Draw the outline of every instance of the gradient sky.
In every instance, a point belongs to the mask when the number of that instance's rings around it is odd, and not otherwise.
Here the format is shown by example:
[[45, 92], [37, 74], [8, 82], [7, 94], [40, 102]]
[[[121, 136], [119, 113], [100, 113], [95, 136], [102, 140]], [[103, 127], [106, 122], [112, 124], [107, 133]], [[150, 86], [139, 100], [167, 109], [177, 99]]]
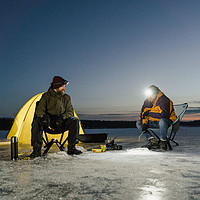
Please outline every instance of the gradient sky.
[[1, 69], [0, 78], [1, 91], [0, 96], [0, 117], [14, 117], [28, 99], [40, 92], [47, 91], [54, 75], [59, 75], [70, 81], [66, 92], [71, 95], [73, 105], [81, 119], [126, 120], [137, 120], [142, 105], [145, 98], [144, 91], [150, 84], [155, 84], [176, 104], [188, 102], [189, 108], [184, 118], [186, 120], [200, 120], [200, 15], [200, 0], [172, 0], [166, 1], [158, 0], [29, 0], [0, 0], [0, 65]]

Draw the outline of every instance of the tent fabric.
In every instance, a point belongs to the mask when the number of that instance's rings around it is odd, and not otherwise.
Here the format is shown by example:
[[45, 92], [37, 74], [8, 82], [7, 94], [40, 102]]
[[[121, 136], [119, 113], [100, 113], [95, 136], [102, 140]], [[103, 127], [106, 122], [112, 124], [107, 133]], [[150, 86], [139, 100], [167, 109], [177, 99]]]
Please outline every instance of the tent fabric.
[[[35, 112], [36, 102], [40, 100], [42, 96], [43, 93], [39, 93], [30, 99], [20, 110], [16, 116], [14, 120], [14, 122], [9, 133], [7, 137], [7, 140], [11, 140], [11, 137], [16, 136], [18, 139], [18, 143], [21, 144], [31, 144], [31, 126], [33, 118]], [[54, 139], [58, 139], [59, 141], [60, 135], [61, 134], [48, 134], [48, 136], [49, 140]], [[79, 122], [80, 127], [79, 134], [84, 134], [80, 121]], [[68, 134], [68, 132], [67, 130], [64, 134], [63, 139], [67, 138]], [[78, 119], [78, 117], [75, 111], [74, 110], [74, 114]]]

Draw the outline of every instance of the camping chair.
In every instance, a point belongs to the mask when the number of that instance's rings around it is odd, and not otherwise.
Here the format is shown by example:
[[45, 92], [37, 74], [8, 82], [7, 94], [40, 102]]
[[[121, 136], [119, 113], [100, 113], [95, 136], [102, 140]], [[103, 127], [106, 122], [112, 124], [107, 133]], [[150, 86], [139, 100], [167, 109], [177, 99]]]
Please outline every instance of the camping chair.
[[[186, 103], [182, 103], [184, 104], [180, 104], [174, 105], [174, 109], [177, 116], [177, 118], [173, 123], [168, 129], [168, 135], [170, 136], [167, 136], [167, 143], [170, 151], [171, 149], [172, 151], [172, 147], [170, 143], [171, 142], [175, 143], [178, 146], [179, 145], [174, 139], [178, 130], [179, 130], [180, 126], [180, 122], [185, 112], [188, 107], [188, 104]], [[154, 134], [156, 138], [160, 141], [160, 139], [158, 135], [155, 133], [159, 131], [159, 128], [149, 128], [150, 132]]]
[[[44, 131], [44, 135], [43, 135], [42, 139], [45, 144], [44, 148], [45, 148], [43, 155], [47, 154], [47, 153], [51, 147], [54, 143], [57, 145], [60, 150], [60, 151], [64, 151], [65, 149], [65, 147], [64, 146], [68, 139], [68, 137], [62, 142], [64, 134], [65, 131], [56, 131], [55, 129], [55, 131], [48, 129], [44, 129], [46, 130], [42, 130]], [[61, 134], [59, 142], [58, 139], [51, 139], [50, 143], [49, 140], [47, 133], [48, 134]]]

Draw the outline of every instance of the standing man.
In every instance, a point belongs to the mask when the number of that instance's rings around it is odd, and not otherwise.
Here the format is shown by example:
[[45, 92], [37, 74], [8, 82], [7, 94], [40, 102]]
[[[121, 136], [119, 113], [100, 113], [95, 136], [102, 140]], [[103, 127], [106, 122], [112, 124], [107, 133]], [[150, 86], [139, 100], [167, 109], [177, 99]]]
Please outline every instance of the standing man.
[[34, 158], [42, 155], [41, 154], [42, 140], [43, 130], [53, 130], [62, 132], [68, 130], [69, 130], [68, 139], [68, 149], [67, 153], [70, 155], [76, 154], [75, 155], [81, 154], [82, 152], [76, 149], [74, 145], [78, 143], [79, 133], [79, 122], [78, 118], [74, 117], [74, 112], [73, 107], [71, 103], [71, 99], [69, 95], [65, 93], [65, 87], [69, 82], [59, 76], [54, 76], [53, 80], [50, 87], [48, 91], [43, 94], [36, 108], [35, 115], [32, 124], [31, 134], [32, 134], [31, 140], [31, 144], [33, 147], [33, 152], [29, 157]]
[[[159, 88], [154, 85], [152, 85], [148, 88], [147, 93], [147, 99], [145, 100], [141, 110], [140, 119], [137, 123], [137, 127], [144, 135], [148, 140], [148, 143], [141, 147], [146, 147], [149, 149], [153, 149], [157, 148], [161, 150], [162, 151], [167, 151], [167, 131], [170, 125], [175, 121], [177, 117], [174, 110], [173, 106], [173, 102], [162, 92], [161, 92]], [[149, 128], [160, 128], [160, 136], [161, 142], [159, 143], [153, 136], [148, 129]]]

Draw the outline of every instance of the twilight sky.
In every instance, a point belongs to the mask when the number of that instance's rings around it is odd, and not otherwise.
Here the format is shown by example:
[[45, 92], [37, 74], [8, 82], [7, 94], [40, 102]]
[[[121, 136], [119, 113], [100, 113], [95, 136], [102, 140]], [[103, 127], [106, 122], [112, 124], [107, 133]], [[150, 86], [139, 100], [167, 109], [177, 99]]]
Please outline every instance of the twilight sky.
[[0, 117], [14, 117], [26, 101], [38, 93], [47, 91], [54, 75], [59, 75], [70, 81], [66, 92], [71, 95], [73, 105], [81, 119], [122, 120], [138, 120], [140, 109], [145, 99], [144, 91], [150, 84], [155, 84], [176, 104], [188, 102], [189, 108], [184, 118], [186, 120], [200, 120], [200, 15], [200, 0], [194, 0], [115, 0], [13, 0], [0, 0], [0, 83], [1, 87], [0, 98]]

